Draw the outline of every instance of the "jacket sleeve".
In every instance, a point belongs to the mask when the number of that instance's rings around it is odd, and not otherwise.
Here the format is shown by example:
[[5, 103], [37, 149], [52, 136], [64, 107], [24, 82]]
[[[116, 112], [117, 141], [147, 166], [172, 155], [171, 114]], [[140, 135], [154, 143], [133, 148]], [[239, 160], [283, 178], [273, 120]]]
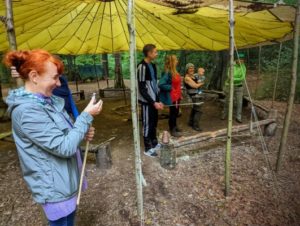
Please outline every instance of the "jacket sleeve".
[[[66, 134], [58, 127], [45, 111], [41, 111], [40, 109], [36, 108], [32, 108], [26, 110], [22, 113], [20, 126], [22, 131], [24, 135], [40, 148], [57, 156], [65, 158], [68, 158], [75, 154], [80, 143], [84, 138], [88, 130], [93, 119], [91, 115], [86, 112], [82, 112], [77, 118], [72, 129]], [[62, 120], [62, 124], [67, 123]]]
[[146, 66], [142, 64], [140, 64], [137, 69], [138, 86], [141, 96], [151, 104], [154, 104], [155, 102], [148, 93], [148, 90], [146, 82]]
[[168, 73], [162, 73], [161, 79], [159, 81], [159, 86], [160, 90], [164, 91], [168, 91], [167, 92], [172, 90], [172, 86], [170, 76]]

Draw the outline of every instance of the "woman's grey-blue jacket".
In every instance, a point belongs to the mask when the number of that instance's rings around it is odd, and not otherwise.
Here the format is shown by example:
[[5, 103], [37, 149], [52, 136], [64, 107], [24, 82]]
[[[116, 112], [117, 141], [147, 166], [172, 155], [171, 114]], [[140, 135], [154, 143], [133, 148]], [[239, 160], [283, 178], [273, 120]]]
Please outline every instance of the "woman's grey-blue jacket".
[[91, 115], [85, 112], [81, 113], [76, 120], [72, 129], [68, 125], [64, 117], [70, 118], [64, 110], [64, 103], [63, 99], [55, 96], [51, 97], [52, 103], [51, 105], [32, 94], [28, 92], [23, 88], [19, 88], [10, 92], [6, 100], [12, 120], [12, 126], [13, 136], [16, 144], [24, 180], [27, 184], [35, 201], [39, 203], [64, 201], [76, 195], [79, 184], [79, 177], [80, 173], [78, 169], [76, 155], [77, 148], [85, 136], [93, 119]]

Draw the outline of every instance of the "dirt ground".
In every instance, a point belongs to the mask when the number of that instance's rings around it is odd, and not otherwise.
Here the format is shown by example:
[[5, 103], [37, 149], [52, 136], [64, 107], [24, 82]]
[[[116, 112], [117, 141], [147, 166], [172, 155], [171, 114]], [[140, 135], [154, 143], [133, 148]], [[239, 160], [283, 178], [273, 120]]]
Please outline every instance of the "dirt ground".
[[[265, 138], [270, 152], [265, 156], [262, 151], [258, 137], [242, 137], [236, 136], [234, 140], [232, 158], [232, 174], [231, 193], [229, 197], [224, 197], [224, 164], [225, 144], [224, 140], [213, 140], [214, 148], [207, 150], [197, 150], [180, 157], [176, 169], [168, 170], [161, 167], [157, 158], [150, 158], [142, 155], [144, 176], [148, 185], [144, 189], [145, 224], [156, 226], [247, 225], [276, 225], [280, 226], [293, 225], [300, 225], [300, 122], [300, 105], [295, 105], [286, 153], [281, 170], [276, 177], [277, 184], [264, 158], [269, 158], [274, 167], [282, 128], [282, 121], [286, 103], [275, 102], [275, 106], [279, 111], [279, 127], [276, 136]], [[116, 113], [113, 109], [124, 104], [124, 99], [104, 99], [104, 112], [93, 121], [96, 128], [96, 136], [93, 142], [95, 144], [114, 136], [117, 138], [112, 142], [112, 152], [113, 166], [111, 170], [102, 171], [96, 168], [94, 155], [90, 154], [87, 167], [89, 188], [82, 196], [81, 203], [77, 213], [77, 226], [133, 226], [138, 225], [136, 205], [136, 191], [131, 122], [126, 120], [129, 115], [127, 111], [122, 115]], [[42, 216], [38, 205], [34, 203], [22, 178], [16, 151], [14, 143], [0, 140], [0, 225], [29, 226], [42, 225]], [[204, 104], [203, 111], [202, 126], [205, 131], [218, 129], [226, 127], [226, 122], [219, 119], [220, 108], [216, 102], [209, 102]], [[195, 134], [186, 124], [189, 108], [182, 109], [182, 115], [179, 119], [179, 124], [186, 134]], [[159, 122], [159, 132], [167, 129], [167, 120], [162, 118]], [[1, 132], [10, 130], [10, 123], [1, 123]], [[249, 110], [244, 109], [244, 118], [249, 118]], [[87, 102], [79, 102], [78, 106], [82, 109]], [[270, 106], [270, 102], [264, 100], [264, 104]], [[93, 91], [94, 86], [88, 90]]]

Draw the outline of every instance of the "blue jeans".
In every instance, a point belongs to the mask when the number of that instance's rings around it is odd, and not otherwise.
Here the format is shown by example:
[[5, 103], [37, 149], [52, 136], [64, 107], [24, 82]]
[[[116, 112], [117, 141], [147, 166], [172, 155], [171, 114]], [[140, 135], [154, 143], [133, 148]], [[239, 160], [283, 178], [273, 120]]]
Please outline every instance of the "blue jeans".
[[64, 217], [54, 221], [50, 221], [49, 219], [49, 225], [52, 226], [74, 226], [75, 224], [75, 215], [76, 211], [73, 212], [67, 216]]

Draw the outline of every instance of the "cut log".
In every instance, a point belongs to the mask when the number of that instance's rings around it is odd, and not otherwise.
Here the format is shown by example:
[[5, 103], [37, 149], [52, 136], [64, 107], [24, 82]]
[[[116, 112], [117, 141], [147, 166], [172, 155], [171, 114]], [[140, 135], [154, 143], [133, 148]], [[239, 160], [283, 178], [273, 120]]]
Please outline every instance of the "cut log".
[[98, 151], [96, 155], [96, 164], [97, 168], [104, 169], [110, 169], [112, 166], [111, 148], [111, 147], [110, 143], [106, 143], [108, 144], [101, 146], [102, 147], [98, 148]]
[[[113, 137], [97, 145], [91, 145], [90, 144], [88, 153], [95, 153], [96, 157], [96, 167], [102, 169], [110, 169], [112, 166], [111, 147], [111, 141], [115, 139], [115, 137]], [[81, 150], [85, 150], [85, 148], [81, 146]]]
[[162, 144], [160, 156], [160, 164], [163, 168], [170, 169], [174, 169], [176, 165], [176, 151], [173, 147], [172, 145], [168, 144]]
[[265, 126], [264, 132], [264, 136], [274, 136], [276, 133], [277, 127], [277, 123], [273, 122], [275, 123], [272, 123], [268, 125]]
[[[185, 137], [181, 137], [176, 140], [173, 140], [172, 143], [174, 148], [177, 148], [197, 143], [218, 137], [223, 136], [227, 134], [227, 128], [219, 130], [216, 131], [200, 133], [192, 136]], [[257, 122], [253, 122], [252, 125], [254, 129], [255, 130], [257, 126], [263, 126], [268, 125], [275, 122], [275, 119], [265, 119], [267, 120], [262, 120]], [[246, 125], [241, 125], [233, 126], [232, 129], [232, 133], [236, 133], [250, 129], [250, 124], [244, 124]]]

